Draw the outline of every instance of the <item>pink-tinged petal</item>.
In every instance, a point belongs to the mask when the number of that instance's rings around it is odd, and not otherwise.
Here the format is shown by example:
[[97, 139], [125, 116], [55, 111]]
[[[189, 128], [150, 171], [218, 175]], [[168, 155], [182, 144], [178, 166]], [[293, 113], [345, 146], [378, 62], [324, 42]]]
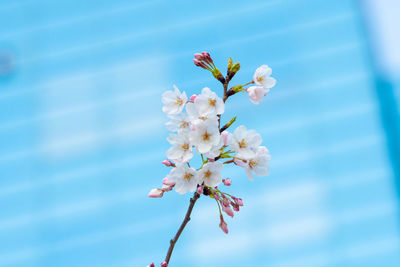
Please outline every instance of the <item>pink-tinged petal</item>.
[[224, 146], [228, 146], [229, 144], [229, 139], [231, 134], [227, 131], [223, 131], [221, 134], [221, 138], [222, 136]]
[[197, 96], [198, 95], [194, 94], [190, 97], [190, 101], [194, 102]]
[[155, 198], [161, 198], [163, 195], [164, 191], [160, 189], [152, 189], [149, 193], [148, 197]]
[[234, 162], [237, 166], [244, 167], [244, 168], [248, 166], [248, 163], [245, 162], [236, 158], [235, 157]]
[[250, 168], [246, 168], [246, 170], [245, 170], [248, 177], [250, 181], [254, 181], [254, 177]]
[[163, 185], [161, 189], [165, 192], [171, 191], [174, 186], [172, 185]]
[[231, 210], [230, 206], [227, 206], [223, 205], [222, 210], [228, 215], [232, 217], [234, 217], [234, 213], [232, 209]]
[[172, 181], [167, 177], [165, 177], [162, 181], [164, 185], [174, 186], [175, 184], [176, 183]]

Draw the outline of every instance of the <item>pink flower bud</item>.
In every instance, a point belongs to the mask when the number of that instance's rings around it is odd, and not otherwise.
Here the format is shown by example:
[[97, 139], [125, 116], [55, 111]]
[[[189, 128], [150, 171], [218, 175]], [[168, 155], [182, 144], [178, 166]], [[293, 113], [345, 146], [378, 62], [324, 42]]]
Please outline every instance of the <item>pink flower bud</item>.
[[197, 61], [202, 61], [204, 59], [204, 55], [200, 53], [195, 53], [194, 55], [195, 59], [199, 60]]
[[220, 218], [221, 218], [221, 220], [219, 226], [222, 230], [224, 233], [228, 234], [228, 228], [226, 223], [223, 219], [222, 214]]
[[238, 212], [240, 210], [238, 205], [236, 203], [232, 202], [229, 204], [231, 204], [234, 211]]
[[215, 160], [211, 158], [208, 158], [209, 162], [214, 162]]
[[163, 185], [162, 188], [163, 191], [166, 192], [171, 191], [174, 186], [172, 185]]
[[229, 144], [229, 139], [231, 134], [227, 131], [223, 131], [221, 134], [223, 140], [224, 146], [228, 146]]
[[190, 101], [194, 102], [196, 97], [198, 96], [195, 94], [194, 94], [190, 97]]
[[201, 195], [203, 192], [204, 186], [200, 186], [198, 187], [196, 192]]
[[232, 209], [231, 210], [230, 206], [227, 206], [223, 205], [222, 210], [228, 215], [232, 217], [234, 217], [234, 213]]
[[243, 167], [247, 167], [248, 166], [247, 162], [245, 162], [236, 158], [235, 157], [234, 162], [237, 166]]
[[225, 178], [227, 179], [222, 179], [222, 183], [223, 182], [225, 186], [230, 186], [232, 184], [230, 178]]
[[155, 267], [154, 263], [151, 263], [151, 264], [146, 267]]
[[171, 165], [172, 167], [172, 162], [170, 160], [166, 159], [167, 160], [163, 160], [162, 163], [163, 164], [166, 166], [170, 167]]
[[168, 177], [165, 177], [162, 181], [162, 182], [164, 185], [173, 186], [175, 185], [175, 182], [171, 181]]
[[202, 52], [202, 56], [203, 55], [205, 61], [209, 63], [210, 61], [212, 64], [213, 61], [209, 53], [207, 52]]
[[216, 194], [214, 195], [216, 200], [220, 200], [220, 198], [218, 194]]
[[165, 261], [161, 263], [161, 267], [168, 267], [168, 263]]
[[243, 202], [241, 198], [236, 198], [234, 199], [237, 205], [239, 206], [243, 206]]
[[149, 193], [148, 197], [155, 198], [161, 198], [163, 195], [164, 191], [160, 189], [159, 189], [155, 188], [157, 189], [152, 189]]
[[225, 198], [223, 199], [221, 204], [224, 206], [229, 206], [230, 204], [230, 200], [227, 198]]

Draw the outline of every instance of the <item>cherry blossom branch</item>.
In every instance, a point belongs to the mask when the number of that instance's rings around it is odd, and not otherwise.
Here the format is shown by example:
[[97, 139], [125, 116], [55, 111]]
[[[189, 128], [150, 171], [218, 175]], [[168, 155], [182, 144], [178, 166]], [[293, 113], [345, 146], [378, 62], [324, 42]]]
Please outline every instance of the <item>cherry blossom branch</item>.
[[193, 196], [190, 200], [190, 204], [187, 211], [184, 219], [176, 234], [174, 238], [170, 240], [170, 244], [165, 260], [166, 263], [168, 264], [170, 260], [174, 247], [182, 232], [187, 224], [190, 220], [190, 216], [194, 206], [196, 202], [200, 197], [200, 193], [199, 195], [196, 191]]

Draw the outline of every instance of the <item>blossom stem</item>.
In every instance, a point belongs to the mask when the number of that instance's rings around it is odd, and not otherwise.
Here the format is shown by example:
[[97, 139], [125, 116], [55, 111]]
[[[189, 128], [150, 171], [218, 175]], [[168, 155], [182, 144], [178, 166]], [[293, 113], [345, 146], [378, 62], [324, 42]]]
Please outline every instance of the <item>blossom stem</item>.
[[190, 220], [190, 216], [194, 206], [196, 202], [200, 197], [200, 193], [199, 195], [196, 191], [193, 196], [190, 200], [190, 204], [187, 211], [184, 219], [176, 234], [173, 239], [170, 240], [170, 244], [165, 260], [165, 262], [169, 263], [174, 247], [181, 234], [184, 229], [186, 225]]

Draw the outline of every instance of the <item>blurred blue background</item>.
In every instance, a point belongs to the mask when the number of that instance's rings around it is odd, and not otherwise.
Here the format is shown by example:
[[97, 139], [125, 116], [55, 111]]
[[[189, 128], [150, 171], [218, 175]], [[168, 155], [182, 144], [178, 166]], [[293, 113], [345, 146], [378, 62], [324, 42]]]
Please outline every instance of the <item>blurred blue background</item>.
[[220, 68], [224, 70], [229, 55], [243, 66], [231, 84], [248, 82], [257, 66], [264, 64], [271, 66], [278, 83], [258, 107], [253, 105], [245, 94], [230, 98], [223, 121], [238, 115], [236, 126], [243, 124], [260, 132], [272, 155], [270, 176], [250, 182], [240, 167], [224, 169], [224, 176], [232, 178], [233, 184], [227, 191], [244, 199], [245, 207], [232, 219], [226, 219], [231, 233], [225, 235], [218, 227], [219, 219], [215, 201], [202, 197], [194, 209], [192, 219], [175, 248], [171, 266], [400, 266], [399, 205], [400, 133], [399, 129], [400, 77], [399, 1], [308, 0], [234, 1], [134, 1], [8, 0], [0, 3], [0, 266], [145, 266], [153, 261], [159, 264], [164, 258], [171, 238], [182, 221], [191, 194], [181, 196], [174, 192], [166, 193], [162, 199], [148, 199], [149, 189], [161, 186], [161, 180], [170, 170], [159, 163], [165, 158], [167, 130], [163, 127], [167, 119], [161, 111], [161, 94], [175, 84], [190, 95], [207, 86], [214, 90], [221, 90], [221, 86], [206, 72], [192, 64], [193, 52], [209, 51]]

